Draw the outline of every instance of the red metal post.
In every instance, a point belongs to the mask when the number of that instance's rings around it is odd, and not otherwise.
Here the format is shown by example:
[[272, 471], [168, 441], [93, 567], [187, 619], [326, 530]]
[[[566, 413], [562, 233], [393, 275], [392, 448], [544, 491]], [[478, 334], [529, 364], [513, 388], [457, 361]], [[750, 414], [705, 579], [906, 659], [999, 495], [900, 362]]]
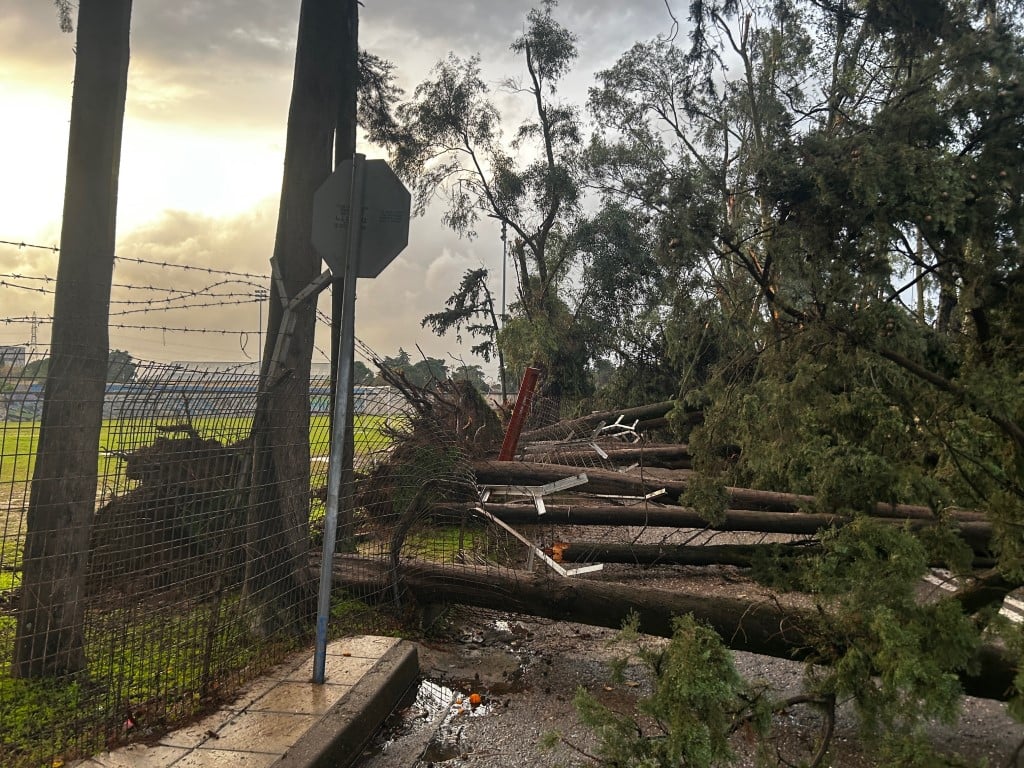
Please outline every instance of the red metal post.
[[536, 368], [529, 367], [525, 370], [511, 417], [508, 424], [499, 456], [499, 461], [510, 461], [515, 454], [523, 427], [529, 414], [540, 370]]

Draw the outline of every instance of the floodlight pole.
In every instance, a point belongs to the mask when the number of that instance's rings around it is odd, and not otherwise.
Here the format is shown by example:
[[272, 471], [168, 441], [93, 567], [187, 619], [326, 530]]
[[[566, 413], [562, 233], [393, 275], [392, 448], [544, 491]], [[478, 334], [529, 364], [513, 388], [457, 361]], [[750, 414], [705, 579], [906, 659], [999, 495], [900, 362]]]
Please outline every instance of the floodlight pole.
[[342, 312], [337, 354], [338, 363], [328, 473], [328, 489], [324, 525], [313, 672], [313, 682], [321, 685], [325, 680], [326, 653], [334, 552], [336, 543], [339, 505], [351, 503], [351, 497], [341, 495], [343, 468], [344, 441], [352, 438], [346, 432], [352, 396], [354, 349], [354, 310], [362, 233], [363, 194], [365, 177], [365, 155], [353, 154], [351, 189], [349, 204], [348, 242], [341, 245], [348, 250], [343, 255], [344, 270], [340, 278], [342, 282]]

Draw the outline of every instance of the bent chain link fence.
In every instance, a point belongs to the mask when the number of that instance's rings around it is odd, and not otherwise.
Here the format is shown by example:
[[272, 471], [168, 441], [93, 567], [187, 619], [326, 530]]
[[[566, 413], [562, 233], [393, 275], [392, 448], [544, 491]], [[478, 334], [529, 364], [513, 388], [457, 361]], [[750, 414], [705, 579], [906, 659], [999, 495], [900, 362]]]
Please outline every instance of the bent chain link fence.
[[[280, 435], [263, 436], [283, 452], [310, 458], [296, 464], [298, 478], [282, 478], [303, 489], [300, 500], [267, 495], [281, 474], [253, 470], [253, 423], [260, 396], [258, 375], [243, 367], [218, 369], [128, 361], [124, 370], [108, 371], [98, 449], [94, 512], [85, 532], [74, 531], [40, 503], [31, 486], [43, 480], [36, 469], [47, 358], [46, 350], [0, 359], [0, 670], [0, 764], [10, 767], [52, 765], [162, 733], [229, 699], [239, 686], [311, 639], [312, 617], [290, 608], [310, 602], [328, 469], [330, 382], [319, 378], [309, 381], [309, 408], [293, 414], [277, 414], [273, 423], [291, 420], [308, 439], [280, 446]], [[85, 658], [84, 670], [36, 676], [34, 659], [16, 658], [21, 647], [48, 650], [46, 629], [24, 621], [33, 605], [67, 588], [82, 617], [77, 631]], [[389, 386], [356, 388], [353, 431], [357, 474], [364, 474], [388, 455], [394, 434], [407, 419], [405, 402]], [[26, 591], [26, 540], [32, 527], [37, 541], [88, 541], [88, 552], [78, 554], [72, 584], [42, 581]], [[390, 554], [390, 536], [368, 536], [361, 528], [360, 552], [386, 562]], [[359, 611], [337, 599], [335, 633], [362, 629]], [[289, 503], [307, 511], [290, 531], [274, 516]], [[424, 465], [427, 476], [439, 482], [442, 472]], [[290, 540], [303, 542], [298, 551], [283, 551]], [[379, 519], [363, 529], [384, 529], [385, 521]], [[419, 483], [424, 475], [410, 474], [407, 482]], [[395, 493], [416, 493], [411, 486]]]
[[[98, 447], [93, 445], [98, 470], [92, 517], [76, 532], [40, 504], [32, 484], [48, 481], [36, 468], [47, 359], [46, 351], [0, 360], [0, 669], [0, 764], [16, 768], [60, 763], [140, 739], [151, 740], [232, 698], [242, 685], [298, 648], [310, 648], [314, 622], [311, 610], [327, 500], [331, 396], [329, 380], [313, 377], [308, 384], [308, 406], [260, 420], [266, 397], [251, 366], [219, 367], [120, 360], [124, 369], [108, 370]], [[380, 369], [389, 386], [356, 387], [352, 404], [353, 474], [343, 485], [333, 575], [331, 633], [390, 632], [410, 620], [423, 621], [453, 593], [463, 603], [512, 608], [516, 581], [526, 574], [558, 580], [582, 572], [611, 579], [587, 554], [563, 562], [560, 549], [571, 540], [577, 551], [611, 543], [662, 543], [695, 533], [646, 526], [578, 526], [545, 519], [532, 491], [509, 485], [480, 485], [478, 468], [495, 458], [504, 430], [494, 408], [467, 382], [442, 381], [414, 387], [401, 374]], [[28, 591], [25, 545], [30, 533], [51, 543], [84, 541], [75, 589], [85, 667], [61, 676], [24, 674], [23, 639], [46, 630], [26, 626], [31, 605], [68, 586], [44, 581]], [[601, 455], [633, 438], [620, 424], [609, 429], [555, 425], [559, 407], [540, 398], [533, 405], [517, 457], [518, 462], [547, 462], [564, 480], [591, 470], [630, 469]], [[587, 498], [587, 487], [560, 487], [546, 498], [549, 504], [649, 505], [645, 498]], [[360, 344], [360, 354], [380, 367], [381, 359]], [[267, 464], [275, 450], [285, 458]], [[499, 510], [512, 511], [510, 525]]]

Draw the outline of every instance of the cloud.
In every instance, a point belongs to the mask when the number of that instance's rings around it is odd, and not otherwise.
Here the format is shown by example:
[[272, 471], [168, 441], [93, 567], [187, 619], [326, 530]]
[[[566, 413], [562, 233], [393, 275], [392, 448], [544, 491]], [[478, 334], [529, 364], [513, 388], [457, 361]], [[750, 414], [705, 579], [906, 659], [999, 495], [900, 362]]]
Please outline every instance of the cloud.
[[[142, 118], [224, 129], [229, 126], [273, 128], [285, 118], [292, 75], [300, 0], [136, 0], [132, 16], [129, 112]], [[513, 2], [429, 3], [377, 0], [361, 8], [360, 31], [362, 46], [397, 63], [402, 84], [410, 88], [449, 50], [465, 56], [480, 52], [497, 79], [508, 74], [513, 58], [507, 46], [523, 31], [527, 12], [538, 3], [521, 0]], [[7, 65], [44, 88], [66, 89], [72, 79], [74, 35], [61, 34], [52, 4], [39, 0], [13, 0], [0, 20], [0, 45]], [[588, 73], [607, 64], [635, 40], [668, 30], [669, 18], [663, 0], [643, 0], [625, 7], [610, 0], [563, 0], [554, 15], [579, 36], [580, 68]]]
[[[111, 347], [125, 349], [141, 360], [255, 361], [268, 307], [257, 300], [257, 291], [269, 287], [269, 266], [277, 220], [277, 199], [268, 198], [242, 215], [218, 218], [182, 211], [167, 211], [157, 219], [123, 234], [118, 240], [110, 318]], [[482, 263], [477, 244], [452, 240], [448, 233], [417, 220], [413, 225], [413, 242], [378, 278], [358, 282], [356, 336], [383, 355], [394, 355], [400, 347], [414, 353], [418, 345], [428, 355], [449, 359], [468, 356], [453, 337], [438, 338], [419, 324], [423, 316], [441, 308], [465, 269]], [[52, 312], [52, 281], [24, 279], [18, 288], [2, 285], [5, 318], [17, 316], [47, 318]], [[56, 276], [57, 253], [9, 247], [0, 250], [0, 266], [30, 277]], [[5, 324], [0, 320], [0, 344], [28, 342], [29, 323]], [[326, 360], [330, 346], [328, 327], [323, 324], [318, 334], [316, 361]], [[319, 305], [322, 312], [330, 313], [330, 293], [323, 293]], [[49, 324], [40, 326], [40, 343], [48, 341]]]
[[[130, 76], [122, 169], [119, 256], [266, 275], [273, 240], [300, 0], [135, 0], [132, 19]], [[411, 246], [375, 281], [360, 281], [356, 333], [384, 355], [419, 345], [430, 355], [462, 354], [452, 337], [439, 339], [419, 325], [423, 315], [441, 308], [465, 270], [482, 264], [500, 276], [501, 250], [498, 235], [483, 221], [480, 240], [463, 242], [440, 226], [440, 211], [434, 210], [414, 222]], [[375, 0], [360, 8], [362, 46], [396, 63], [401, 84], [410, 91], [449, 50], [466, 57], [481, 52], [485, 78], [495, 86], [505, 78], [526, 73], [508, 46], [523, 31], [527, 11], [540, 2], [513, 0], [506, 2], [423, 3]], [[224, 336], [123, 328], [112, 330], [112, 343], [144, 359], [236, 359], [255, 354], [261, 308], [254, 300], [188, 309], [158, 309], [120, 317], [119, 324], [220, 329]], [[0, 89], [31, 87], [67, 104], [72, 90], [74, 36], [60, 33], [52, 4], [43, 0], [12, 0], [0, 17], [0, 47], [5, 53]], [[563, 0], [554, 15], [578, 35], [580, 58], [562, 96], [581, 106], [595, 70], [608, 66], [635, 41], [669, 31], [670, 20], [663, 0], [640, 0], [626, 5], [608, 0]], [[207, 273], [120, 261], [114, 279], [126, 285], [204, 290], [215, 278]], [[0, 271], [15, 268], [34, 274], [55, 274], [55, 255], [0, 249]], [[53, 296], [3, 289], [4, 314], [49, 314]], [[53, 216], [59, 216], [63, 168], [47, 168], [54, 191], [21, 189]], [[494, 96], [512, 122], [525, 113], [520, 98], [497, 92]], [[30, 232], [0, 231], [0, 237], [24, 238], [39, 230], [56, 239], [60, 227], [33, 223]], [[24, 143], [0, 147], [0, 163], [10, 169], [9, 155], [14, 149], [26, 155]], [[142, 299], [141, 289], [118, 288], [115, 301]], [[31, 125], [39, 115], [19, 114], [17, 118]], [[8, 328], [0, 323], [0, 339], [9, 340]], [[51, 119], [66, 131], [66, 117]], [[135, 305], [117, 304], [114, 311], [130, 310]], [[25, 327], [11, 331], [26, 337]]]

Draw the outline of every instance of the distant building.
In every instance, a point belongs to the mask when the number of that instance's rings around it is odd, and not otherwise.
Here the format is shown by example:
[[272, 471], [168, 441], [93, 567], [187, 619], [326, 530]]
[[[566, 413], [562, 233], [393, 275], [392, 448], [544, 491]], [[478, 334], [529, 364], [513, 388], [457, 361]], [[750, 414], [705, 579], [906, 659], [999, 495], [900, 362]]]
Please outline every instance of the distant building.
[[27, 361], [27, 354], [24, 346], [19, 345], [17, 346], [0, 346], [0, 370], [6, 371], [23, 368]]

